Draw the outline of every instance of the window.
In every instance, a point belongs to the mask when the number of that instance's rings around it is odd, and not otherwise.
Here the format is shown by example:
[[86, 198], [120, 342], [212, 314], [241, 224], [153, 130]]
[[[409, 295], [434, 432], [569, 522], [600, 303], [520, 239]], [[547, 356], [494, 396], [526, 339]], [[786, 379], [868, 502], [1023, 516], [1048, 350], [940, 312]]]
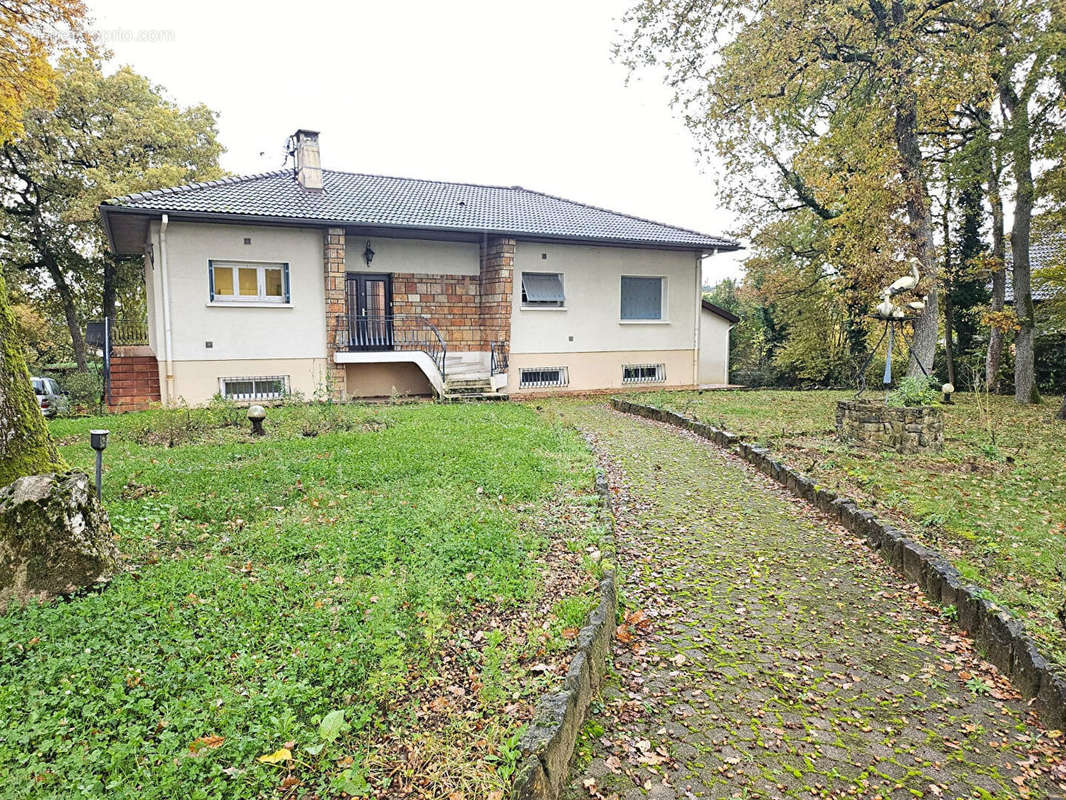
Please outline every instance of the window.
[[288, 394], [288, 376], [259, 376], [255, 377], [231, 377], [219, 378], [220, 394], [227, 398], [235, 400], [251, 400], [278, 399]]
[[210, 298], [212, 302], [259, 302], [286, 303], [290, 302], [289, 279], [289, 265], [285, 263], [245, 263], [211, 260], [209, 266]]
[[660, 277], [647, 277], [621, 276], [621, 298], [620, 319], [625, 320], [645, 321], [650, 320], [663, 320], [663, 290], [664, 280]]
[[566, 367], [540, 367], [536, 368], [526, 368], [520, 370], [520, 388], [531, 388], [557, 386], [564, 386], [568, 384], [568, 372]]
[[644, 365], [623, 365], [622, 383], [645, 383], [664, 382], [666, 377], [664, 364], [648, 364]]
[[523, 272], [521, 275], [522, 305], [526, 307], [536, 307], [561, 308], [564, 304], [564, 295], [562, 275], [558, 273], [541, 273]]

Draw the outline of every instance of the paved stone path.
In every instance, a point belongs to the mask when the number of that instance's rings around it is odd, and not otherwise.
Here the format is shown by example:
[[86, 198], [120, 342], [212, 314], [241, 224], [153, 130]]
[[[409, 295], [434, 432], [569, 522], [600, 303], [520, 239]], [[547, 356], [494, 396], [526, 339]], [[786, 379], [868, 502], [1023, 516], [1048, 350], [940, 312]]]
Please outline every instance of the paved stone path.
[[614, 648], [614, 670], [579, 742], [564, 798], [654, 798], [661, 800], [696, 797], [1031, 798], [1063, 797], [1066, 773], [1061, 764], [1062, 739], [1042, 730], [1007, 682], [974, 655], [971, 644], [863, 544], [808, 505], [788, 495], [733, 456], [683, 431], [613, 412], [598, 404], [561, 404], [552, 410], [588, 433], [608, 465], [617, 511], [621, 602], [630, 615]]

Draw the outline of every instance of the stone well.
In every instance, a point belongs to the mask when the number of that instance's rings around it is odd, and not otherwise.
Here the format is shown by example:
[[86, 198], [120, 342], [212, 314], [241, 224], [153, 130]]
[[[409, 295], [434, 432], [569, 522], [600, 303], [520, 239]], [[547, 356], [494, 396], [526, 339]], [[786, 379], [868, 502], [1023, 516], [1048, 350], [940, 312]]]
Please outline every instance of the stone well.
[[892, 449], [902, 454], [911, 454], [930, 451], [939, 451], [943, 445], [943, 415], [941, 409], [933, 406], [907, 407], [890, 407], [881, 402], [866, 400], [847, 400], [837, 402], [836, 421], [837, 438], [873, 448]]

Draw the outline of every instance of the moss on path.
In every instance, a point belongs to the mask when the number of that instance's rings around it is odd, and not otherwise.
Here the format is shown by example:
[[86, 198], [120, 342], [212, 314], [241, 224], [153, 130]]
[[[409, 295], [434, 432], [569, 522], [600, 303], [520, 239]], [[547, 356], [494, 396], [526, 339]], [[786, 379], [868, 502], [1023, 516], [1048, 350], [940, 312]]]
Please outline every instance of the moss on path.
[[616, 501], [621, 597], [628, 613], [614, 651], [614, 675], [591, 714], [576, 755], [566, 798], [815, 797], [1045, 798], [1065, 795], [1060, 733], [1043, 731], [1007, 682], [974, 654], [971, 644], [868, 549], [807, 504], [786, 495], [734, 457], [689, 434], [607, 410], [602, 405], [559, 402], [546, 409], [587, 432], [608, 466]]

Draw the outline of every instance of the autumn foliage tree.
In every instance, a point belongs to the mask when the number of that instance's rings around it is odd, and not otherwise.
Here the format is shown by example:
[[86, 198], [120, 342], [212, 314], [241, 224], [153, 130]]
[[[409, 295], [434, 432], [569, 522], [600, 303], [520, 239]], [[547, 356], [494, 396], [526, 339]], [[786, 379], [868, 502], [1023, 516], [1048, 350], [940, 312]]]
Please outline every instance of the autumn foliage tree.
[[126, 276], [129, 283], [138, 279], [139, 269], [128, 269], [108, 252], [95, 214], [98, 204], [109, 197], [193, 181], [221, 177], [218, 161], [221, 151], [213, 112], [201, 104], [183, 108], [169, 100], [160, 88], [126, 66], [106, 75], [96, 55], [64, 54], [58, 61], [54, 106], [29, 108], [23, 116], [23, 132], [0, 149], [0, 191], [7, 201], [0, 215], [0, 240], [7, 262], [21, 273], [24, 293], [44, 303], [54, 302], [54, 310], [65, 320], [77, 365], [84, 371], [86, 358], [83, 336], [84, 308], [99, 309], [108, 317], [115, 317], [116, 298]]

